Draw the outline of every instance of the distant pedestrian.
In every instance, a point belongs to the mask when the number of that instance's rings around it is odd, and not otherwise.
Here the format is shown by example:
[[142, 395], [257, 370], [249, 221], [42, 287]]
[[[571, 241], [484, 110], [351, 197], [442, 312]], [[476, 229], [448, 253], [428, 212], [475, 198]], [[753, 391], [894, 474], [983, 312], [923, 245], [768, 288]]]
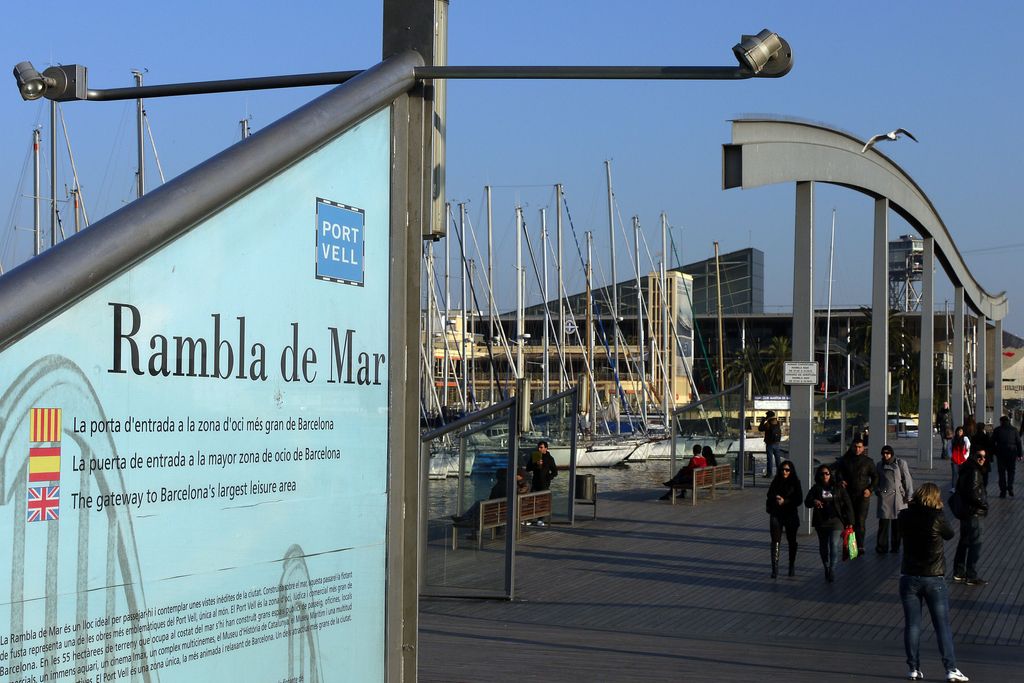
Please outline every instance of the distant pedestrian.
[[855, 439], [850, 449], [839, 459], [838, 474], [841, 483], [848, 493], [854, 515], [853, 524], [859, 549], [863, 551], [866, 547], [866, 521], [870, 507], [870, 499], [876, 486], [878, 477], [875, 464], [865, 450], [865, 442]]
[[907, 507], [914, 489], [911, 474], [905, 461], [895, 456], [894, 449], [889, 445], [884, 445], [881, 450], [882, 459], [876, 464], [877, 480], [876, 488], [878, 528], [876, 539], [876, 553], [881, 554], [889, 552], [898, 553], [900, 548], [901, 534], [898, 518], [899, 513]]
[[943, 402], [942, 407], [936, 412], [936, 427], [940, 437], [942, 449], [943, 458], [948, 457], [946, 448], [952, 433], [952, 426], [951, 414], [948, 402]]
[[970, 455], [971, 447], [971, 443], [970, 438], [966, 435], [964, 426], [957, 426], [952, 437], [950, 458], [952, 479], [951, 490], [955, 491], [959, 475], [959, 468], [966, 462]]
[[706, 462], [706, 466], [717, 466], [718, 464], [717, 460], [715, 456], [711, 447], [707, 445], [702, 447], [701, 454], [704, 458]]
[[788, 548], [788, 576], [794, 576], [797, 551], [797, 532], [800, 524], [799, 508], [803, 499], [802, 487], [791, 460], [783, 460], [768, 488], [766, 504], [766, 511], [769, 515], [771, 546], [771, 578], [777, 578], [779, 566], [781, 537], [784, 530], [786, 535]]
[[998, 471], [999, 494], [1000, 498], [1004, 498], [1008, 495], [1014, 497], [1013, 489], [1015, 476], [1016, 462], [1022, 455], [1022, 442], [1020, 434], [1012, 425], [1009, 416], [1001, 416], [1000, 424], [994, 431], [992, 437], [992, 443]]
[[[706, 467], [708, 463], [702, 452], [702, 448], [700, 444], [694, 444], [690, 461], [684, 466], [678, 470], [676, 474], [669, 480], [663, 482], [663, 485], [671, 488], [677, 486], [693, 483], [693, 469]], [[672, 491], [670, 490], [663, 495], [659, 500], [671, 500]], [[685, 498], [685, 489], [682, 493]]]
[[899, 523], [904, 532], [905, 544], [903, 554], [899, 587], [905, 620], [904, 641], [910, 680], [924, 680], [919, 661], [919, 648], [921, 629], [922, 605], [927, 605], [948, 681], [968, 681], [968, 677], [957, 669], [949, 615], [948, 587], [945, 581], [945, 562], [943, 542], [952, 538], [954, 533], [942, 511], [943, 505], [939, 488], [934, 483], [925, 483], [914, 493], [909, 506], [899, 513]]
[[961, 466], [955, 494], [959, 499], [959, 508], [960, 532], [954, 561], [953, 580], [972, 586], [980, 586], [988, 583], [978, 575], [977, 567], [982, 545], [983, 519], [988, 513], [987, 491], [984, 485], [983, 467], [986, 460], [986, 454], [981, 450], [973, 452], [971, 457]]
[[849, 496], [844, 488], [833, 480], [833, 472], [831, 466], [824, 464], [818, 467], [815, 474], [815, 483], [808, 492], [805, 498], [805, 506], [812, 509], [811, 522], [817, 533], [819, 544], [819, 552], [824, 569], [826, 581], [832, 583], [835, 579], [835, 567], [841, 557], [840, 539], [842, 531], [853, 523], [854, 515]]
[[764, 434], [765, 445], [766, 449], [766, 468], [765, 477], [772, 477], [773, 473], [773, 467], [777, 468], [781, 463], [781, 452], [780, 445], [782, 438], [782, 434], [781, 425], [774, 411], [768, 410], [757, 429]]

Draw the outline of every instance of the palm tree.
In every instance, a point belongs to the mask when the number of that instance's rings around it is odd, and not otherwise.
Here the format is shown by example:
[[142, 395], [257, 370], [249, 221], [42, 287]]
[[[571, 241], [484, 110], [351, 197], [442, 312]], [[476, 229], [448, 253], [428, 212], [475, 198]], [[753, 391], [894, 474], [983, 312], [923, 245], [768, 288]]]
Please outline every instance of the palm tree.
[[785, 362], [791, 360], [791, 349], [789, 337], [773, 337], [767, 350], [763, 367], [766, 383], [770, 390], [776, 390], [782, 393], [786, 391], [783, 383]]

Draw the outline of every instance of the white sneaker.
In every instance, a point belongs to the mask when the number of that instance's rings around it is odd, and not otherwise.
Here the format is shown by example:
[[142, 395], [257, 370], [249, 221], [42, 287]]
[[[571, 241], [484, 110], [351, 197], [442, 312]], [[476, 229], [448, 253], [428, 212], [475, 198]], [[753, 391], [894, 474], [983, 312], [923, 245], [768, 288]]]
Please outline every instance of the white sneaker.
[[907, 680], [923, 680], [924, 678], [923, 673], [918, 669], [909, 671], [907, 675]]
[[542, 520], [537, 520], [536, 522], [536, 526], [542, 527], [546, 526], [546, 523]]
[[963, 682], [970, 681], [968, 677], [957, 669], [952, 669], [954, 670], [947, 671], [947, 682]]

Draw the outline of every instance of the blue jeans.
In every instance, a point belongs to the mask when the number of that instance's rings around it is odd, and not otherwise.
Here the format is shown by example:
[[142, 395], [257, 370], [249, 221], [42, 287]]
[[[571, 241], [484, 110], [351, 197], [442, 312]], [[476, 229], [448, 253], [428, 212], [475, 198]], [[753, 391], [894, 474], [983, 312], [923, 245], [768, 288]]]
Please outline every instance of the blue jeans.
[[959, 470], [960, 466], [952, 462], [950, 462], [952, 478], [951, 489], [955, 490], [958, 478]]
[[841, 558], [841, 530], [834, 528], [816, 528], [819, 542], [819, 552], [823, 565], [829, 568], [834, 569]]
[[954, 562], [954, 575], [970, 579], [978, 578], [977, 564], [982, 544], [982, 519], [974, 515], [960, 520], [960, 532]]
[[912, 670], [919, 670], [919, 648], [921, 629], [922, 603], [926, 603], [935, 633], [943, 663], [947, 672], [956, 668], [955, 653], [949, 621], [948, 588], [944, 576], [912, 576], [902, 575], [899, 584], [900, 596], [905, 618], [904, 641], [908, 667]]
[[768, 476], [771, 476], [773, 472], [773, 464], [777, 469], [781, 464], [781, 452], [779, 442], [766, 446], [766, 472]]

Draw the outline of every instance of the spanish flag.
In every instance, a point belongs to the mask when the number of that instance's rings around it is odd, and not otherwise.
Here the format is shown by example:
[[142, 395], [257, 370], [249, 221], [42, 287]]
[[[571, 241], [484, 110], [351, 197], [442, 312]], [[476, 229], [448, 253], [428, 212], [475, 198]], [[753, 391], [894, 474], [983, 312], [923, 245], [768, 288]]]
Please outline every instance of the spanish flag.
[[61, 408], [32, 408], [30, 412], [30, 436], [29, 441], [33, 443], [46, 442], [61, 442]]
[[60, 447], [29, 447], [29, 482], [56, 481], [60, 479]]

